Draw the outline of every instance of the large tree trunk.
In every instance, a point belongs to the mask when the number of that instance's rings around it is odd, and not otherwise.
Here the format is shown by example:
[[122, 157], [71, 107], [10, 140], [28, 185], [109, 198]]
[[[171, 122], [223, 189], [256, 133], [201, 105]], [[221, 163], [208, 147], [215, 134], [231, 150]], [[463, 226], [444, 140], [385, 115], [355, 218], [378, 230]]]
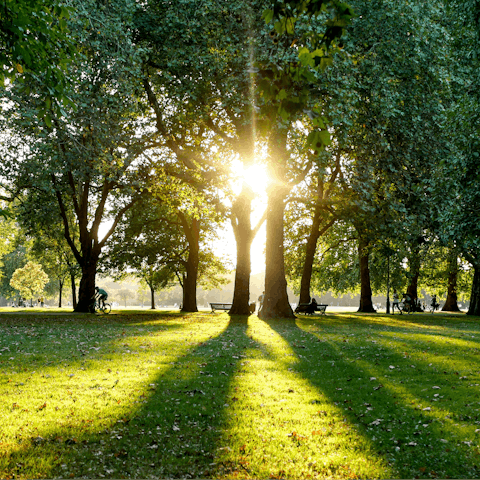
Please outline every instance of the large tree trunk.
[[360, 272], [360, 281], [361, 287], [359, 312], [366, 313], [375, 313], [375, 310], [373, 306], [369, 267], [369, 242], [360, 236], [359, 241], [358, 248]]
[[321, 214], [320, 209], [316, 209], [311, 228], [307, 241], [305, 251], [304, 265], [303, 266], [301, 281], [299, 303], [309, 303], [311, 298], [310, 295], [312, 272], [313, 274], [313, 264], [314, 262], [318, 239], [334, 224], [334, 219], [330, 220], [320, 231], [321, 219]]
[[82, 271], [82, 276], [80, 281], [79, 292], [79, 297], [78, 302], [74, 310], [75, 312], [92, 313], [90, 310], [90, 306], [92, 302], [92, 299], [95, 293], [96, 272], [97, 266], [97, 259], [92, 259], [84, 265], [81, 265]]
[[[299, 303], [310, 303], [310, 298], [311, 281], [313, 270], [313, 266], [318, 240], [335, 222], [335, 218], [331, 218], [328, 222], [325, 207], [326, 201], [330, 198], [330, 193], [338, 175], [340, 168], [340, 157], [338, 157], [335, 168], [326, 185], [323, 176], [319, 173], [317, 179], [317, 187], [315, 205], [311, 227], [305, 248], [305, 254], [301, 280]], [[321, 228], [322, 220], [327, 223]]]
[[453, 251], [449, 257], [448, 272], [448, 279], [447, 296], [446, 301], [441, 311], [447, 311], [456, 312], [460, 311], [457, 301], [457, 285], [458, 267], [456, 251]]
[[197, 312], [198, 310], [196, 300], [196, 293], [198, 270], [198, 254], [196, 260], [194, 259], [192, 254], [190, 253], [188, 259], [186, 263], [186, 274], [184, 278], [183, 287], [183, 297], [182, 312]]
[[251, 247], [254, 236], [251, 226], [251, 214], [252, 192], [250, 188], [244, 183], [242, 190], [237, 200], [234, 205], [232, 215], [232, 225], [235, 237], [237, 254], [235, 280], [234, 293], [232, 307], [229, 312], [232, 315], [249, 315], [250, 288], [251, 262]]
[[305, 250], [305, 255], [300, 288], [299, 303], [309, 303], [311, 298], [310, 293], [312, 272], [313, 270], [313, 266], [318, 240], [320, 234], [319, 230], [320, 224], [320, 213], [316, 211], [313, 220], [313, 221], [306, 245]]
[[407, 288], [406, 293], [414, 300], [416, 305], [418, 294], [418, 281], [420, 274], [420, 259], [419, 255], [416, 251], [410, 260], [411, 261], [410, 272], [410, 282]]
[[197, 281], [198, 277], [199, 255], [200, 221], [194, 218], [191, 220], [191, 224], [189, 224], [186, 216], [179, 212], [179, 217], [182, 223], [189, 245], [189, 251], [187, 260], [185, 263], [186, 274], [183, 283], [183, 297], [182, 312], [198, 312], [196, 297]]
[[271, 149], [273, 155], [270, 161], [270, 174], [272, 182], [268, 192], [268, 201], [266, 225], [266, 264], [265, 297], [260, 316], [263, 319], [288, 318], [292, 319], [296, 318], [288, 300], [284, 258], [284, 217], [285, 201], [287, 192], [285, 171], [288, 154], [286, 147], [287, 134], [286, 129], [273, 134]]
[[[407, 287], [406, 292], [413, 300], [415, 305], [417, 305], [418, 293], [418, 282], [420, 275], [421, 266], [420, 251], [420, 247], [424, 240], [422, 237], [417, 238], [417, 239], [412, 247], [412, 253], [409, 259], [410, 266], [409, 271], [410, 282]], [[421, 308], [417, 306], [416, 310], [421, 310]]]
[[466, 315], [471, 315], [480, 316], [480, 264], [473, 264], [474, 270], [474, 276], [472, 286], [470, 301], [469, 309]]

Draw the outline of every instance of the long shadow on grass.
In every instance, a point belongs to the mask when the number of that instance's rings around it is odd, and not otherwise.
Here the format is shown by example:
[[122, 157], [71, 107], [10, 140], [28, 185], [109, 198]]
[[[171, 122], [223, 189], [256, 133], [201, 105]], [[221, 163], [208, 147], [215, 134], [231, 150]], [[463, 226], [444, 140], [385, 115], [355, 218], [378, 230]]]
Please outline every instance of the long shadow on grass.
[[[478, 322], [479, 317], [470, 317], [462, 314], [440, 313], [433, 314], [421, 313], [415, 313], [411, 315], [394, 313], [394, 315], [380, 314], [347, 313], [339, 315], [328, 315], [329, 321], [330, 319], [335, 326], [357, 324], [372, 326], [377, 326], [388, 322], [389, 326], [414, 325], [428, 329], [435, 329], [440, 331], [446, 326], [467, 326]], [[325, 318], [316, 316], [311, 318]]]
[[[449, 425], [445, 425], [431, 414], [434, 407], [422, 405], [420, 409], [418, 403], [406, 403], [405, 399], [388, 379], [383, 371], [377, 371], [374, 358], [362, 358], [363, 351], [357, 348], [356, 355], [348, 347], [347, 331], [338, 330], [338, 334], [344, 338], [323, 338], [306, 331], [292, 322], [288, 336], [285, 326], [276, 321], [268, 321], [269, 327], [284, 338], [298, 357], [299, 361], [294, 369], [326, 396], [339, 408], [343, 409], [345, 417], [351, 423], [355, 424], [361, 433], [373, 443], [377, 455], [386, 459], [398, 472], [400, 478], [414, 477], [423, 478], [430, 478], [438, 476], [456, 478], [478, 478], [479, 470], [477, 457], [478, 448], [471, 448], [472, 444], [461, 444], [462, 436], [456, 440], [448, 436]], [[304, 339], [301, 344], [297, 341], [299, 337]], [[392, 357], [399, 355], [392, 352]]]
[[249, 339], [246, 334], [247, 320], [231, 319], [224, 331], [191, 349], [161, 373], [154, 383], [150, 384], [133, 399], [131, 410], [118, 419], [116, 423], [101, 431], [94, 432], [77, 427], [66, 441], [64, 428], [50, 432], [47, 438], [25, 442], [20, 449], [9, 456], [7, 466], [0, 474], [4, 476], [32, 476], [30, 469], [43, 463], [42, 476], [53, 477], [99, 477], [115, 478], [126, 477], [147, 478], [152, 476], [192, 478], [202, 476], [208, 476], [218, 443], [222, 435], [222, 427], [228, 420], [227, 404], [230, 385], [244, 351], [248, 346]]

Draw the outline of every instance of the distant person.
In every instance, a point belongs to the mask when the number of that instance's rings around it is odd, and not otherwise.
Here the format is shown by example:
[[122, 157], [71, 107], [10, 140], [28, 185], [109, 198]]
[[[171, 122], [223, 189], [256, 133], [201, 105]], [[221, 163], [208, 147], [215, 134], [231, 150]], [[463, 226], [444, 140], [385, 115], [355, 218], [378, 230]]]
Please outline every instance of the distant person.
[[431, 306], [434, 312], [439, 306], [439, 303], [437, 303], [437, 296], [435, 295], [433, 295], [431, 302]]
[[260, 314], [263, 308], [263, 305], [265, 297], [265, 291], [263, 291], [263, 293], [258, 297], [259, 309], [257, 315], [261, 315]]
[[397, 292], [395, 288], [393, 295], [393, 302], [392, 309], [392, 313], [393, 315], [395, 311], [395, 307], [400, 313], [399, 301], [399, 297]]
[[108, 297], [108, 293], [103, 289], [97, 286], [95, 287], [96, 293], [96, 294], [99, 304], [101, 303], [103, 308], [105, 307], [105, 303]]
[[406, 292], [403, 296], [404, 303], [405, 303], [413, 307], [412, 297], [407, 293]]
[[311, 302], [308, 306], [305, 313], [312, 314], [316, 311], [318, 304], [315, 298], [312, 298]]

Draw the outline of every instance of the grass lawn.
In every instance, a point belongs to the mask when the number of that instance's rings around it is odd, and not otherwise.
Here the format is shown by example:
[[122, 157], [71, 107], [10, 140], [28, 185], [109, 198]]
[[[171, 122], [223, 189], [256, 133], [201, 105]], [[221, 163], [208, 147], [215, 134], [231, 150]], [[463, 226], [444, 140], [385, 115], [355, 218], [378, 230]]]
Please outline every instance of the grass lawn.
[[300, 318], [295, 321], [261, 321], [254, 315], [245, 320], [225, 313], [117, 312], [104, 316], [30, 311], [0, 312], [0, 478], [262, 478], [480, 478], [480, 319], [463, 315], [423, 314], [386, 316], [345, 313]]

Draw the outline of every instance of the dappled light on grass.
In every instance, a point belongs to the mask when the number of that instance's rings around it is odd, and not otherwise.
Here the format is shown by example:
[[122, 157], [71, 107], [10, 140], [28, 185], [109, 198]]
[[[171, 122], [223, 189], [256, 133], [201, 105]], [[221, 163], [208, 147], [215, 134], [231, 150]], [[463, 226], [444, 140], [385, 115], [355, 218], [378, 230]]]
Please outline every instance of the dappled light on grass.
[[[248, 336], [251, 340], [230, 389], [229, 417], [219, 448], [218, 463], [225, 468], [218, 472], [227, 475], [236, 474], [243, 478], [322, 478], [326, 477], [345, 478], [372, 478], [380, 471], [388, 476], [392, 474], [384, 460], [378, 456], [372, 448], [369, 439], [360, 434], [354, 424], [345, 417], [341, 408], [328, 399], [320, 389], [315, 387], [295, 369], [301, 356], [294, 351], [288, 341], [263, 322], [252, 316], [249, 320]], [[291, 345], [301, 347], [304, 340], [296, 334]], [[283, 327], [284, 335], [288, 340], [291, 324], [285, 323]]]
[[[80, 325], [76, 324], [54, 325], [9, 326], [2, 338], [2, 353], [10, 356], [2, 361], [2, 394], [7, 400], [2, 403], [2, 431], [1, 446], [9, 445], [0, 461], [0, 478], [29, 471], [31, 476], [53, 476], [54, 471], [64, 474], [83, 463], [85, 476], [92, 472], [103, 475], [119, 470], [105, 467], [97, 461], [112, 444], [123, 440], [124, 434], [117, 433], [121, 426], [127, 425], [136, 417], [155, 394], [162, 382], [162, 377], [170, 375], [175, 369], [175, 378], [185, 381], [192, 376], [198, 376], [198, 365], [177, 367], [179, 361], [192, 347], [200, 345], [222, 332], [226, 322], [210, 322], [208, 328], [198, 330], [198, 320], [194, 330], [190, 329], [188, 320], [182, 323], [171, 321], [126, 325], [92, 324]], [[118, 451], [110, 454], [116, 459], [115, 453], [124, 451], [136, 439], [134, 434]]]
[[[387, 317], [381, 322], [367, 320], [363, 325], [351, 324], [348, 329], [335, 328], [330, 322], [323, 325], [301, 320], [301, 327], [315, 335], [323, 348], [317, 350], [318, 355], [329, 361], [334, 357], [338, 380], [347, 378], [338, 384], [344, 393], [350, 392], [344, 386], [355, 387], [350, 398], [344, 399], [348, 416], [353, 416], [375, 442], [377, 450], [385, 455], [396, 468], [398, 477], [475, 477], [479, 471], [478, 463], [479, 383], [478, 340], [479, 331], [476, 322], [460, 323], [453, 321], [451, 325], [431, 325], [430, 330], [424, 320], [417, 318], [411, 322], [403, 321], [399, 328], [399, 322]], [[458, 340], [468, 334], [470, 338], [468, 343]]]

